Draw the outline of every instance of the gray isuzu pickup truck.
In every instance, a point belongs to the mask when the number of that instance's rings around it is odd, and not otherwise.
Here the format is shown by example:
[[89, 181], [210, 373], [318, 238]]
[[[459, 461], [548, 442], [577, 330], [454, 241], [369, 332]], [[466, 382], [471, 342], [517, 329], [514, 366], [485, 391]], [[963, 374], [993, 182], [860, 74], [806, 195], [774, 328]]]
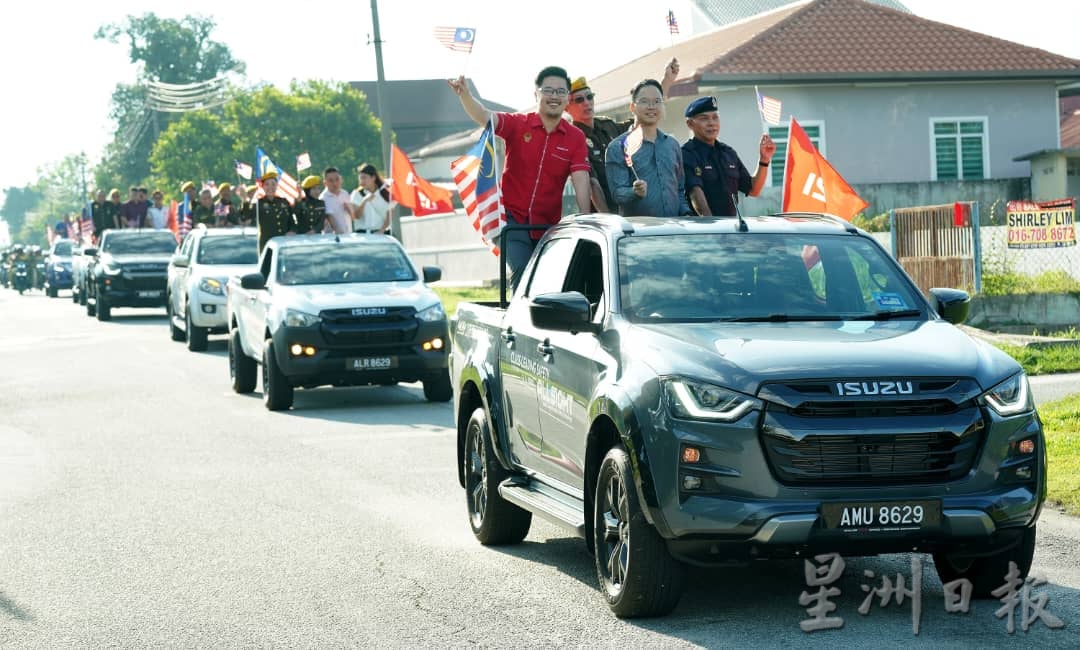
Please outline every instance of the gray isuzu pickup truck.
[[1023, 370], [1011, 357], [955, 328], [967, 315], [968, 294], [954, 289], [931, 289], [927, 297], [873, 238], [837, 218], [813, 213], [761, 217], [689, 220], [587, 215], [569, 217], [545, 234], [508, 304], [460, 303], [453, 331], [451, 366], [457, 427], [457, 462], [471, 528], [481, 544], [514, 544], [526, 537], [534, 513], [579, 534], [593, 552], [600, 588], [613, 612], [622, 617], [661, 615], [673, 609], [680, 598], [685, 567], [832, 552], [855, 555], [918, 551], [931, 553], [942, 581], [966, 578], [983, 598], [1004, 582], [1011, 561], [1026, 577], [1034, 551], [1037, 519], [1045, 496], [1046, 464], [1042, 427]]

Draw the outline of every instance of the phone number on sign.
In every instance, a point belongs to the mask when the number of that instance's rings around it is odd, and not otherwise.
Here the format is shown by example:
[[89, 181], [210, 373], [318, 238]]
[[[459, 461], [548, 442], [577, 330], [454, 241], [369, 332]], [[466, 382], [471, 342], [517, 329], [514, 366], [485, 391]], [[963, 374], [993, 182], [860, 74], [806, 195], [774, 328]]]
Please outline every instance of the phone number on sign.
[[1065, 245], [1074, 245], [1076, 241], [1075, 226], [1069, 226], [1050, 228], [1012, 229], [1008, 230], [1008, 243], [1043, 243]]

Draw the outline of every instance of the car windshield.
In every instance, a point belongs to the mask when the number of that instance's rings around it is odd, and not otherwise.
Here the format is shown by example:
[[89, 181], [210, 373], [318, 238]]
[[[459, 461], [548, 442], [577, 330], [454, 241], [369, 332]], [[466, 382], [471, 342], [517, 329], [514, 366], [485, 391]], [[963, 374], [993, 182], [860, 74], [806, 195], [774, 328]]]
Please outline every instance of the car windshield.
[[249, 236], [233, 236], [206, 236], [201, 241], [197, 257], [197, 263], [211, 265], [246, 265], [258, 263], [258, 255], [257, 238]]
[[69, 241], [64, 241], [62, 242], [57, 242], [54, 246], [52, 253], [55, 256], [65, 257], [72, 255], [72, 243]]
[[284, 285], [331, 284], [352, 283], [369, 283], [399, 281], [415, 281], [416, 275], [412, 265], [402, 250], [396, 244], [380, 243], [355, 245], [335, 243], [317, 245], [289, 246], [279, 248], [278, 281]]
[[169, 231], [160, 231], [162, 232], [122, 234], [110, 233], [104, 243], [103, 251], [113, 254], [151, 254], [170, 253], [176, 249], [176, 237]]
[[877, 245], [863, 238], [850, 235], [725, 233], [714, 234], [626, 237], [619, 242], [618, 251], [622, 312], [634, 322], [686, 321], [762, 321], [873, 320], [924, 317], [924, 302], [900, 269]]

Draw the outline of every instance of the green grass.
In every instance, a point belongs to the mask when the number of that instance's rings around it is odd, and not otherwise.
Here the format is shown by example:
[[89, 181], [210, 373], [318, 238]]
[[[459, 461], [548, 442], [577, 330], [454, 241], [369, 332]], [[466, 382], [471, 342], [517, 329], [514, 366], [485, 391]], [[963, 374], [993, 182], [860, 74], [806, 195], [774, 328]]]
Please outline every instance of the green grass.
[[1030, 346], [1017, 346], [1006, 344], [998, 344], [997, 347], [1011, 356], [1019, 362], [1028, 375], [1037, 375], [1055, 373], [1080, 372], [1080, 345], [1061, 345], [1042, 348]]
[[1065, 271], [1058, 270], [1043, 273], [1037, 276], [1029, 276], [1016, 273], [984, 274], [982, 282], [982, 294], [990, 296], [1041, 293], [1080, 293], [1080, 282], [1071, 276]]
[[494, 287], [437, 287], [432, 287], [439, 296], [448, 315], [452, 315], [456, 313], [458, 302], [467, 301], [489, 302], [498, 300], [498, 289]]
[[1048, 499], [1062, 505], [1071, 515], [1080, 515], [1080, 393], [1039, 407], [1039, 414], [1043, 421], [1047, 447], [1048, 469]]

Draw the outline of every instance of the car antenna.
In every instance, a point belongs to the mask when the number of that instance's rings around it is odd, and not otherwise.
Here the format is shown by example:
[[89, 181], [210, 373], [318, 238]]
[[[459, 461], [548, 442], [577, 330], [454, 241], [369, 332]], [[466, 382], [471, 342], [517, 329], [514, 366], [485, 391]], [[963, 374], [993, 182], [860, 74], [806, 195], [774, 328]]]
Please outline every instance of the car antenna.
[[737, 230], [740, 232], [747, 232], [748, 228], [746, 223], [741, 214], [738, 202], [737, 192], [731, 195], [731, 196], [738, 220], [738, 226]]

